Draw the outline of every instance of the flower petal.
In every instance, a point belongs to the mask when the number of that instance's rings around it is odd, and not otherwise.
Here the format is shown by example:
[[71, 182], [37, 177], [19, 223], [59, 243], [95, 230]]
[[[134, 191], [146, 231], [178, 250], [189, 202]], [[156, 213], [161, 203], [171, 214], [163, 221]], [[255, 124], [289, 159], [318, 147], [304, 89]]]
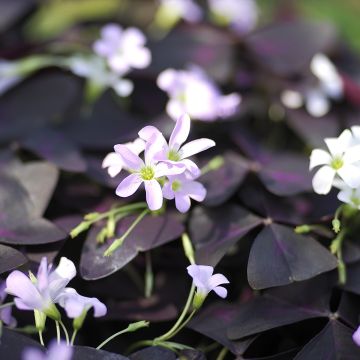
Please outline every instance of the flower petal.
[[[52, 341], [48, 349], [47, 355], [45, 359], [48, 360], [69, 360], [72, 358], [73, 352], [73, 347], [66, 344], [66, 342], [62, 341], [58, 344], [56, 341]], [[32, 359], [35, 360], [35, 358]]]
[[181, 159], [185, 159], [186, 158], [215, 146], [215, 142], [213, 140], [205, 138], [201, 138], [201, 139], [194, 140], [186, 144], [182, 147], [180, 151]]
[[181, 162], [175, 162], [167, 160], [159, 163], [155, 166], [155, 177], [158, 178], [163, 176], [167, 176], [176, 175], [184, 173], [186, 169], [185, 165]]
[[199, 202], [201, 202], [205, 199], [206, 195], [207, 192], [205, 188], [200, 182], [194, 181], [185, 181], [183, 185], [181, 192], [182, 192], [186, 193], [189, 197]]
[[352, 188], [356, 188], [360, 186], [360, 168], [352, 164], [345, 164], [344, 166], [337, 171], [339, 176], [341, 177], [346, 184]]
[[165, 91], [169, 91], [173, 88], [176, 83], [177, 73], [177, 71], [173, 69], [168, 69], [160, 73], [157, 79], [157, 84], [159, 88]]
[[338, 156], [343, 154], [348, 148], [351, 144], [352, 140], [352, 134], [350, 130], [347, 129], [342, 132], [338, 138], [327, 138], [324, 140], [327, 145], [332, 156]]
[[133, 195], [137, 190], [140, 186], [143, 181], [138, 174], [131, 174], [125, 178], [118, 186], [116, 190], [116, 195], [120, 196], [121, 197], [127, 197]]
[[153, 210], [158, 210], [162, 207], [163, 201], [163, 196], [161, 187], [158, 181], [156, 180], [151, 180], [147, 181], [144, 181], [146, 193], [146, 200], [150, 210], [155, 211]]
[[190, 126], [191, 122], [190, 118], [187, 114], [183, 114], [177, 121], [170, 137], [169, 144], [170, 149], [172, 149], [176, 151], [178, 151], [181, 145], [185, 142], [189, 135], [190, 131]]
[[175, 196], [175, 203], [176, 207], [181, 213], [185, 213], [186, 212], [190, 209], [191, 203], [190, 197], [188, 195], [176, 193]]
[[209, 285], [213, 288], [214, 288], [220, 285], [224, 284], [228, 284], [229, 282], [229, 280], [222, 274], [216, 274], [212, 275], [209, 281]]
[[170, 200], [174, 199], [175, 195], [173, 190], [172, 189], [172, 184], [169, 180], [163, 187], [162, 189], [163, 197], [166, 199]]
[[223, 287], [219, 286], [217, 288], [216, 286], [213, 290], [216, 294], [222, 298], [226, 298], [227, 296], [227, 289]]
[[[19, 298], [23, 304], [29, 308], [34, 309], [42, 309], [43, 303], [43, 299], [39, 292], [29, 278], [23, 273], [16, 270], [9, 274], [6, 280], [6, 292]], [[18, 305], [16, 301], [15, 300], [15, 304]]]
[[193, 264], [194, 265], [189, 265], [187, 268], [188, 274], [193, 278], [194, 284], [198, 287], [204, 288], [208, 288], [208, 284], [209, 280], [213, 273], [214, 269], [212, 266], [203, 265], [199, 265]]
[[315, 192], [319, 194], [326, 194], [330, 192], [332, 184], [333, 181], [336, 173], [335, 170], [328, 166], [322, 166], [316, 173], [312, 181], [312, 184]]
[[360, 145], [356, 145], [346, 150], [344, 155], [343, 157], [343, 161], [346, 163], [354, 163], [360, 161]]
[[360, 325], [354, 333], [353, 332], [352, 338], [355, 343], [359, 346], [360, 346]]
[[315, 167], [321, 165], [329, 165], [332, 159], [329, 153], [321, 149], [317, 149], [313, 150], [310, 156], [310, 161], [309, 170], [311, 170]]
[[129, 169], [134, 170], [138, 170], [145, 165], [144, 164], [144, 163], [138, 155], [137, 155], [132, 151], [125, 145], [121, 144], [119, 144], [114, 146], [114, 148], [115, 152], [119, 154], [121, 157], [125, 166]]
[[47, 259], [46, 257], [42, 257], [37, 273], [37, 286], [40, 291], [41, 292], [45, 290], [48, 286], [49, 279], [48, 278], [49, 273]]

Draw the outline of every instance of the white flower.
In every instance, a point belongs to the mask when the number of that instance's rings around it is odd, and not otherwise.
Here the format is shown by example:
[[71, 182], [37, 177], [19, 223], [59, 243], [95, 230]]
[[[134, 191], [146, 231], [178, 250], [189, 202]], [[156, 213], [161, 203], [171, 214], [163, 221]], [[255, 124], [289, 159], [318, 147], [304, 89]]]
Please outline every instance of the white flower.
[[345, 184], [352, 188], [356, 188], [360, 186], [360, 167], [355, 164], [360, 160], [360, 145], [352, 146], [353, 137], [350, 130], [344, 130], [342, 134], [337, 138], [328, 138], [324, 140], [329, 150], [329, 152], [319, 149], [313, 150], [310, 157], [310, 170], [318, 166], [323, 165], [316, 173], [313, 179], [313, 187], [315, 192], [319, 194], [326, 194], [330, 191], [336, 177], [337, 176], [343, 180]]
[[348, 187], [344, 186], [338, 194], [337, 196], [339, 200], [350, 205], [355, 208], [359, 210], [360, 210], [360, 187], [355, 189]]

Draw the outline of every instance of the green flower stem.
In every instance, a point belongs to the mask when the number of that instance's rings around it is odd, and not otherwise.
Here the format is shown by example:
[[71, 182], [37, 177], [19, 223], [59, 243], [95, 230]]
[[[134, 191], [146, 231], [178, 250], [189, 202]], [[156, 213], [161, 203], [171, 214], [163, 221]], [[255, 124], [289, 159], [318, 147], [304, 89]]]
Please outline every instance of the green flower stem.
[[69, 335], [67, 330], [65, 326], [61, 320], [60, 319], [59, 323], [61, 326], [64, 332], [67, 344], [68, 345], [70, 344]]
[[185, 327], [195, 314], [197, 310], [198, 309], [194, 309], [190, 314], [186, 320], [174, 331], [172, 332], [171, 337], [173, 337], [178, 333]]
[[127, 328], [120, 331], [114, 334], [102, 342], [96, 349], [100, 349], [102, 348], [109, 342], [118, 336], [123, 334], [125, 333], [132, 332], [136, 331], [141, 328], [147, 327], [149, 326], [149, 322], [145, 321], [140, 321], [135, 323], [129, 324], [129, 326]]
[[77, 335], [78, 331], [76, 328], [73, 332], [70, 343], [71, 346], [75, 345], [74, 344], [75, 339]]
[[159, 342], [167, 340], [171, 338], [175, 332], [177, 334], [177, 330], [180, 326], [182, 329], [181, 325], [187, 314], [191, 306], [192, 302], [195, 292], [195, 287], [194, 283], [193, 283], [190, 290], [187, 301], [183, 310], [180, 316], [177, 321], [171, 329], [167, 332], [161, 336], [154, 339], [154, 342]]
[[114, 251], [119, 247], [121, 246], [123, 242], [127, 237], [133, 230], [142, 219], [149, 213], [150, 213], [150, 210], [146, 208], [134, 221], [124, 234], [119, 238], [115, 240], [114, 241], [107, 249], [104, 253], [103, 255], [106, 256], [111, 256]]
[[7, 307], [15, 305], [14, 304], [14, 302], [10, 302], [6, 303], [0, 305], [0, 310]]
[[57, 341], [58, 345], [60, 342], [60, 329], [59, 322], [57, 321], [55, 321], [56, 327]]
[[344, 284], [346, 283], [346, 268], [342, 255], [342, 245], [346, 234], [346, 230], [341, 230], [334, 240], [332, 242], [330, 247], [331, 251], [331, 253], [336, 255], [338, 260], [338, 271], [339, 283], [343, 285]]
[[228, 349], [224, 347], [219, 353], [216, 359], [217, 360], [224, 360], [228, 352]]
[[38, 331], [40, 344], [43, 346], [45, 346], [44, 343], [42, 333], [42, 331]]
[[145, 284], [144, 289], [145, 297], [148, 298], [152, 295], [153, 286], [154, 282], [154, 277], [152, 268], [152, 264], [151, 255], [150, 251], [146, 252], [145, 255], [146, 267], [145, 274]]
[[224, 162], [224, 160], [223, 156], [219, 155], [213, 158], [202, 168], [201, 169], [201, 175], [203, 175], [211, 171], [217, 170], [218, 169], [223, 166]]

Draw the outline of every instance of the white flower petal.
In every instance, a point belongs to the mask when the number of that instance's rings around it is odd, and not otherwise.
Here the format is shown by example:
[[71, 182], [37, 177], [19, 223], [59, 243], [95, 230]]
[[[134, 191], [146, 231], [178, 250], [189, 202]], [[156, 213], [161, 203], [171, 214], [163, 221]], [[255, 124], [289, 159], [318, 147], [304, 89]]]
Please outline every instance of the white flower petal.
[[116, 190], [116, 194], [121, 197], [127, 197], [133, 195], [137, 190], [140, 186], [143, 181], [138, 174], [131, 174], [125, 178], [118, 186]]
[[337, 171], [339, 176], [343, 179], [346, 184], [352, 188], [356, 188], [360, 186], [360, 168], [352, 164], [344, 164], [342, 168]]
[[183, 114], [177, 121], [170, 137], [169, 144], [170, 149], [175, 149], [173, 150], [178, 151], [181, 145], [185, 142], [189, 135], [190, 131], [190, 126], [191, 122], [190, 118], [187, 114]]
[[152, 180], [148, 181], [144, 181], [146, 193], [146, 200], [149, 207], [149, 209], [153, 211], [158, 210], [162, 207], [163, 201], [163, 196], [161, 187], [158, 181], [156, 180]]
[[319, 166], [320, 165], [328, 165], [330, 164], [332, 159], [329, 153], [321, 149], [314, 149], [311, 154], [310, 157], [310, 161], [309, 170], [311, 170], [315, 167]]
[[316, 173], [312, 181], [312, 184], [315, 192], [319, 194], [326, 194], [330, 192], [332, 184], [333, 181], [336, 173], [335, 170], [328, 166], [322, 166]]
[[194, 140], [186, 144], [182, 147], [180, 151], [181, 159], [184, 159], [198, 153], [208, 149], [216, 145], [214, 141], [210, 139], [205, 138], [201, 138], [201, 139]]

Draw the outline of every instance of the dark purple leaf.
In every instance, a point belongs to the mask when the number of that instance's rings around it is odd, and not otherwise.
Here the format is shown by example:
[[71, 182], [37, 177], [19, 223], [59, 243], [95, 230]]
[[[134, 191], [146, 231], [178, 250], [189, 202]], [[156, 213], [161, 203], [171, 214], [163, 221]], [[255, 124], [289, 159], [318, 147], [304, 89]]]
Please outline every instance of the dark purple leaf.
[[324, 138], [331, 137], [337, 137], [340, 132], [340, 128], [338, 120], [334, 114], [330, 113], [320, 118], [315, 118], [308, 114], [305, 110], [301, 109], [302, 110], [288, 110], [287, 115], [287, 122], [294, 131], [303, 141], [314, 148], [318, 147], [323, 148], [325, 147]]
[[245, 159], [235, 153], [228, 153], [224, 155], [224, 164], [219, 169], [211, 171], [200, 177], [199, 181], [204, 185], [207, 190], [207, 194], [205, 199], [204, 204], [210, 206], [217, 206], [224, 203], [233, 196], [244, 179], [248, 172], [248, 164]]
[[44, 349], [39, 343], [33, 340], [29, 336], [25, 336], [15, 331], [9, 330], [3, 327], [3, 333], [0, 339], [0, 359], [22, 359], [22, 356], [25, 349], [30, 347], [37, 348], [41, 350]]
[[319, 52], [325, 52], [336, 42], [336, 32], [333, 26], [327, 23], [317, 23], [302, 21], [292, 21], [290, 22], [276, 23], [258, 30], [248, 36], [245, 41], [250, 50], [253, 52], [257, 59], [262, 65], [278, 75], [283, 76], [289, 76], [300, 73], [307, 70], [312, 57]]
[[293, 154], [284, 154], [280, 155], [271, 155], [271, 161], [259, 170], [259, 176], [267, 189], [274, 194], [281, 196], [287, 196], [296, 194], [307, 191], [312, 191], [312, 186], [311, 182], [312, 176], [308, 169], [309, 169], [309, 158]]
[[326, 316], [325, 313], [316, 309], [297, 306], [280, 300], [275, 298], [257, 297], [244, 304], [240, 305], [236, 314], [234, 314], [230, 325], [227, 332], [228, 338], [232, 340], [236, 340], [275, 328], [282, 326], [292, 324], [307, 319]]
[[29, 133], [35, 129], [52, 123], [56, 124], [60, 115], [64, 113], [70, 105], [79, 89], [79, 83], [75, 77], [61, 73], [46, 73], [33, 77], [21, 84], [14, 90], [2, 96], [0, 100], [0, 141], [11, 141]]
[[333, 269], [337, 267], [337, 260], [328, 250], [311, 237], [296, 234], [294, 230], [285, 226], [276, 224], [270, 224], [261, 231], [256, 238], [250, 252], [247, 272], [249, 284], [255, 289], [261, 289], [289, 284], [295, 281], [301, 281], [306, 280]]
[[65, 233], [49, 221], [38, 216], [36, 207], [31, 198], [26, 190], [15, 178], [5, 174], [0, 174], [0, 242], [12, 244], [22, 244], [27, 245], [48, 243], [60, 240], [65, 237]]
[[65, 135], [58, 131], [44, 128], [31, 133], [28, 137], [21, 141], [21, 145], [39, 156], [53, 163], [60, 168], [67, 171], [76, 172], [84, 172], [86, 169], [86, 163], [78, 148], [76, 146], [72, 141], [65, 137]]
[[[233, 40], [225, 34], [212, 28], [204, 26], [191, 28], [183, 26], [175, 29], [160, 41], [152, 42], [149, 45], [153, 55], [151, 66], [146, 71], [157, 75], [162, 71], [168, 68], [182, 69], [190, 63], [198, 64], [213, 76], [216, 80], [221, 81], [228, 77], [231, 72], [233, 62], [235, 54]], [[167, 50], [172, 48], [172, 52]]]
[[[83, 248], [80, 264], [80, 272], [84, 279], [91, 280], [96, 280], [110, 275], [123, 267], [136, 257], [139, 251], [143, 252], [152, 249], [176, 239], [184, 232], [184, 228], [181, 222], [176, 216], [168, 214], [164, 216], [146, 216], [135, 228], [126, 239], [120, 248], [119, 248], [109, 257], [102, 256], [110, 243], [99, 246], [96, 241], [96, 236], [100, 229], [93, 228], [90, 232]], [[120, 237], [128, 228], [135, 218], [133, 216], [120, 221], [117, 228], [117, 237]]]
[[[222, 345], [230, 350], [234, 354], [242, 354], [244, 350], [243, 344], [239, 345], [237, 342], [229, 340], [227, 333], [228, 328], [232, 325], [235, 316], [238, 314], [239, 308], [239, 304], [233, 305], [219, 303], [211, 306], [202, 311], [189, 323], [188, 327], [218, 342]], [[253, 341], [253, 337], [247, 341], [247, 346]]]
[[18, 164], [17, 166], [13, 166], [8, 170], [11, 175], [15, 176], [26, 190], [34, 207], [32, 211], [33, 215], [39, 216], [43, 215], [49, 203], [54, 190], [57, 184], [59, 173], [56, 167], [48, 163], [37, 161], [24, 164]]
[[356, 294], [360, 295], [360, 280], [359, 282], [360, 276], [360, 262], [357, 262], [348, 266], [347, 267], [347, 280], [344, 286], [345, 289]]
[[74, 352], [72, 357], [71, 360], [124, 360], [128, 360], [130, 359], [119, 354], [112, 353], [102, 350], [98, 350], [94, 348], [82, 346], [76, 346], [73, 348]]
[[165, 349], [161, 347], [151, 347], [144, 349], [136, 352], [129, 356], [130, 360], [176, 360], [177, 357], [175, 353], [169, 350]]
[[320, 333], [305, 346], [298, 354], [295, 358], [295, 360], [312, 360], [316, 359], [339, 360], [337, 359], [355, 360], [360, 358], [360, 348], [356, 345], [352, 339], [352, 335], [354, 331], [336, 320], [330, 320], [329, 322]]
[[263, 220], [244, 209], [235, 205], [226, 205], [218, 208], [208, 209], [199, 206], [195, 208], [190, 219], [189, 227], [190, 235], [196, 249], [196, 259], [198, 263], [215, 266], [233, 245], [250, 231], [262, 223]]
[[116, 144], [131, 141], [136, 137], [137, 133], [143, 126], [147, 125], [133, 115], [127, 112], [117, 103], [115, 98], [107, 91], [95, 104], [91, 112], [85, 115], [79, 114], [65, 125], [63, 129], [68, 136], [77, 144], [82, 148], [91, 149], [104, 150], [109, 152], [113, 151], [113, 146]]
[[27, 260], [25, 256], [19, 251], [10, 247], [3, 245], [0, 244], [0, 274], [16, 268], [22, 265], [27, 262]]
[[36, 4], [33, 0], [2, 0], [0, 3], [0, 33], [6, 30], [10, 27], [16, 22]]

